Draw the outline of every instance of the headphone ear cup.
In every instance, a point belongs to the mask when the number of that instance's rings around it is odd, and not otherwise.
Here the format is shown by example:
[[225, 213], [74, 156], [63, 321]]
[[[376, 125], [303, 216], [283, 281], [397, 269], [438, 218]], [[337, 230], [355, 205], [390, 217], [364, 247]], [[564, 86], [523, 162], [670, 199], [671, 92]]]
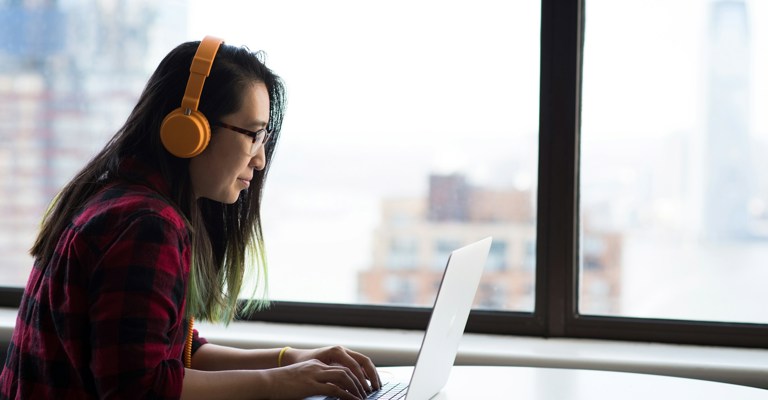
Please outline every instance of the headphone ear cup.
[[166, 150], [175, 156], [181, 158], [189, 158], [194, 157], [202, 153], [209, 143], [210, 137], [210, 127], [208, 121], [202, 113], [198, 111], [192, 111], [187, 115], [184, 108], [177, 108], [166, 116], [163, 121], [160, 130], [161, 140]]

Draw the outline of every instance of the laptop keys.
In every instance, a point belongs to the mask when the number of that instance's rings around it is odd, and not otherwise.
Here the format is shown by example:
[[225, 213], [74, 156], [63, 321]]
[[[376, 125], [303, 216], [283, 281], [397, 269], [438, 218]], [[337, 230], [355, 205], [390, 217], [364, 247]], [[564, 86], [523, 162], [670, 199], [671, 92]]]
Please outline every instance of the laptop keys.
[[[404, 399], [408, 385], [404, 383], [400, 382], [395, 383], [385, 382], [379, 390], [371, 393], [366, 399], [369, 400], [393, 400]], [[334, 397], [326, 397], [326, 400], [338, 400], [338, 398]]]
[[404, 398], [405, 393], [407, 388], [406, 384], [398, 382], [399, 383], [385, 383], [380, 390], [374, 392], [366, 398], [369, 400], [395, 400]]

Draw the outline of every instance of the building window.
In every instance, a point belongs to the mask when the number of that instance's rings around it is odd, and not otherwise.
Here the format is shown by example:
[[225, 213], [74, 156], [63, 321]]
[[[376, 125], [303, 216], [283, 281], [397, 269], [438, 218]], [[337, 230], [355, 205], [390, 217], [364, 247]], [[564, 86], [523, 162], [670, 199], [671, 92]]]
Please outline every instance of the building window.
[[399, 305], [413, 305], [416, 301], [417, 289], [413, 281], [407, 277], [403, 276], [388, 276], [385, 283], [387, 299], [387, 303]]
[[446, 239], [439, 239], [435, 241], [434, 250], [432, 260], [432, 269], [439, 271], [443, 271], [447, 265], [447, 261], [451, 252], [456, 249], [462, 246], [462, 243], [456, 240]]
[[507, 243], [501, 240], [497, 240], [492, 243], [487, 259], [486, 264], [486, 269], [490, 271], [504, 271], [508, 266]]
[[387, 268], [394, 270], [411, 269], [417, 269], [419, 262], [419, 244], [417, 240], [413, 238], [401, 237], [395, 237], [390, 243], [389, 253], [388, 257]]

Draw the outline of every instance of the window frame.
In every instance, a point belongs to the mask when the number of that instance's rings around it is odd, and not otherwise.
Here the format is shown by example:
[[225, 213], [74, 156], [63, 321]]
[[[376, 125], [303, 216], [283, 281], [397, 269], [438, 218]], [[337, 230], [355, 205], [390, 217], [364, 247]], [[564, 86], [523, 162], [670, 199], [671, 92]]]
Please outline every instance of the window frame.
[[[580, 315], [578, 311], [579, 264], [578, 255], [580, 107], [585, 0], [541, 0], [540, 108], [536, 253], [535, 309], [533, 313], [505, 311], [472, 310], [466, 332], [527, 336], [581, 338], [741, 347], [768, 348], [768, 324], [735, 323]], [[426, 328], [429, 318], [429, 309], [408, 307], [275, 301], [270, 308], [257, 314], [255, 320], [273, 322], [422, 330]], [[23, 293], [22, 288], [0, 287], [0, 307], [18, 307]]]

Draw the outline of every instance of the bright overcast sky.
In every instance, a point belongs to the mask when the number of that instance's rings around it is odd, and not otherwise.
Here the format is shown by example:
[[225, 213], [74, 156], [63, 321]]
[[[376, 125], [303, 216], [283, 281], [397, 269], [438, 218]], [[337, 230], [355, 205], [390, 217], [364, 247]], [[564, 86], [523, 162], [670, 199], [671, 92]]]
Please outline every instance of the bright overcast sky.
[[[223, 37], [230, 43], [268, 51], [270, 65], [288, 81], [292, 115], [301, 115], [301, 121], [288, 119], [293, 129], [318, 131], [318, 121], [334, 119], [333, 133], [358, 134], [361, 127], [370, 133], [390, 133], [393, 123], [420, 132], [461, 131], [471, 124], [475, 133], [485, 131], [496, 133], [506, 131], [514, 119], [515, 131], [536, 131], [537, 98], [538, 90], [538, 30], [539, 2], [533, 1], [399, 1], [377, 2], [343, 1], [254, 1], [250, 2], [194, 0], [190, 2], [189, 39], [194, 39], [210, 33]], [[621, 126], [627, 134], [695, 129], [694, 119], [701, 119], [703, 77], [696, 69], [703, 61], [708, 2], [700, 0], [647, 0], [639, 1], [593, 0], [587, 2], [587, 58], [585, 62], [585, 106], [600, 112], [588, 121], [596, 131], [614, 131]], [[768, 52], [753, 51], [753, 71], [763, 71], [753, 76], [753, 131], [768, 138], [768, 111], [768, 89]], [[768, 5], [766, 1], [748, 0], [753, 49], [768, 49]], [[620, 99], [605, 95], [619, 84], [626, 95]], [[326, 115], [344, 105], [345, 117]], [[646, 51], [656, 57], [632, 57], [638, 51]], [[613, 35], [589, 35], [598, 32], [618, 32]], [[475, 99], [485, 93], [485, 102]], [[419, 135], [428, 141], [432, 135]]]

